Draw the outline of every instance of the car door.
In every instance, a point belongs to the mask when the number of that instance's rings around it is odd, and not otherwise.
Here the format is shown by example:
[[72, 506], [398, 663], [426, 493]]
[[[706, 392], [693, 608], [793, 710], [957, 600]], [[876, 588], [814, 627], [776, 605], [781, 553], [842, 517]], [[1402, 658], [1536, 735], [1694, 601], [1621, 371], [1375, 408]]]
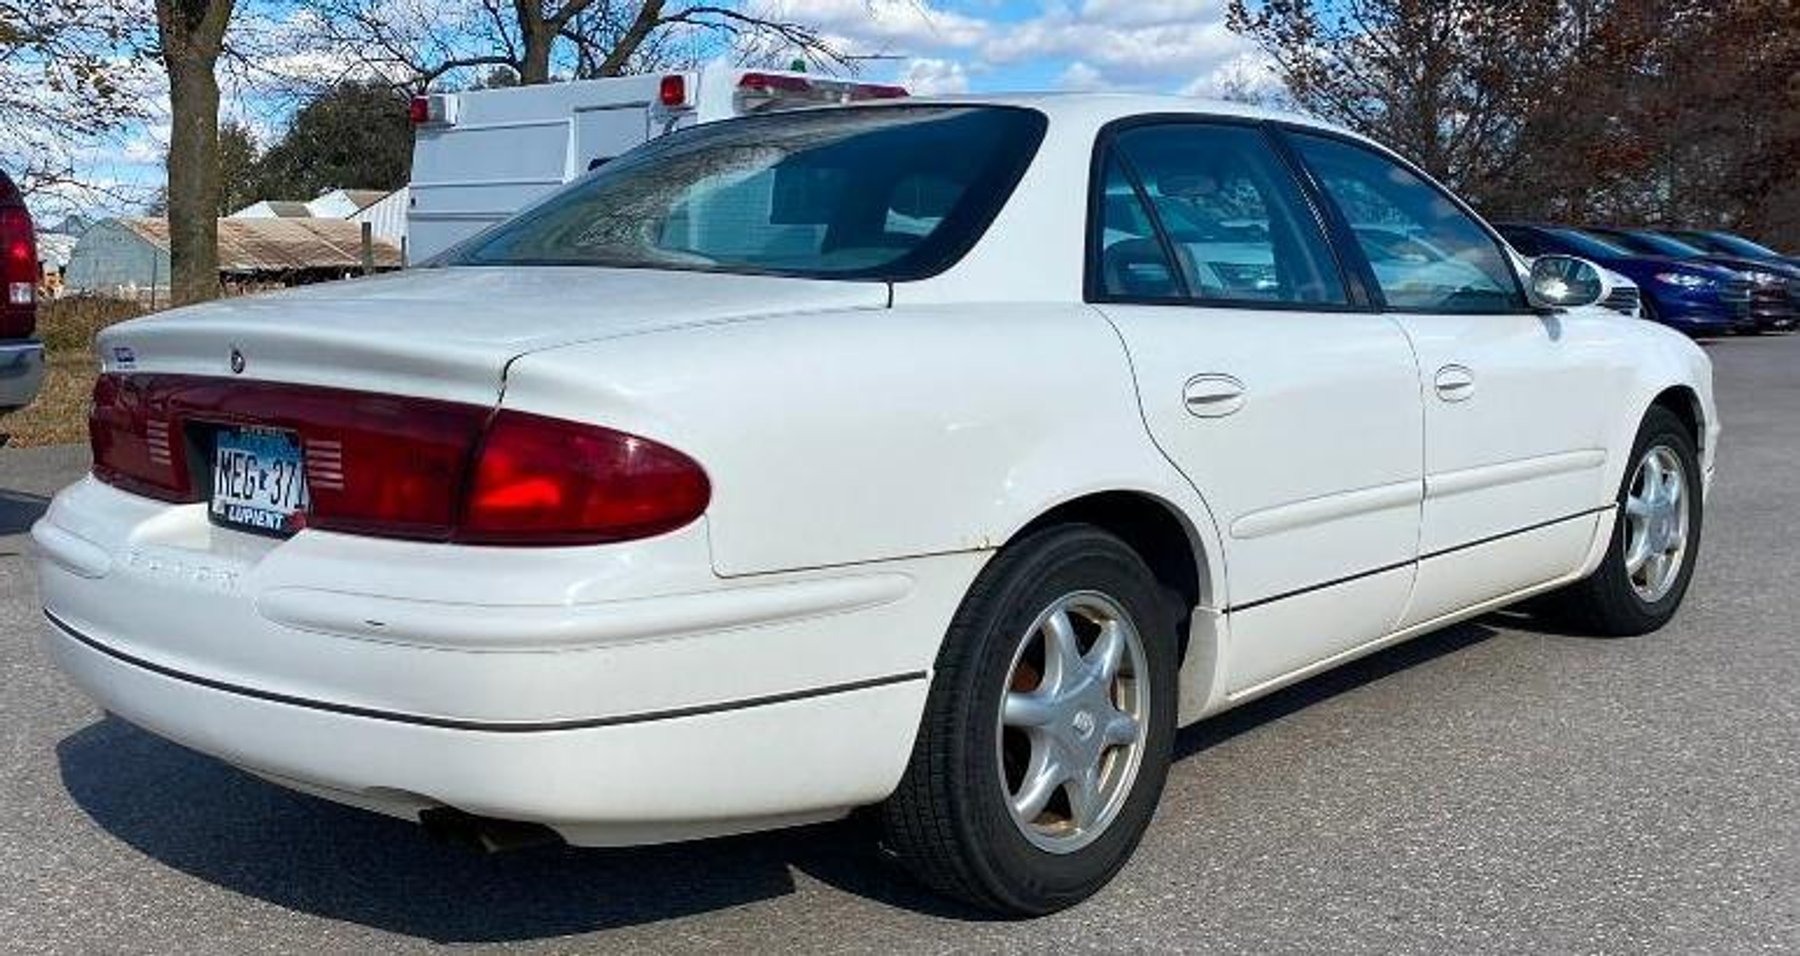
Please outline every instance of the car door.
[[[1605, 486], [1607, 412], [1629, 380], [1617, 338], [1620, 320], [1591, 309], [1542, 314], [1528, 308], [1517, 272], [1499, 240], [1453, 196], [1402, 162], [1368, 145], [1328, 134], [1290, 130], [1285, 135], [1327, 198], [1338, 233], [1351, 236], [1362, 253], [1364, 272], [1386, 311], [1405, 331], [1417, 355], [1425, 408], [1425, 494], [1422, 511], [1419, 577], [1402, 625], [1411, 626], [1567, 574], [1581, 563], [1614, 490]], [[1408, 237], [1407, 255], [1391, 255], [1393, 235]]]
[[1139, 385], [1143, 416], [1156, 443], [1205, 497], [1223, 542], [1230, 622], [1225, 655], [1229, 691], [1240, 695], [1391, 632], [1411, 587], [1421, 492], [1421, 403], [1412, 351], [1398, 325], [1363, 302], [1338, 263], [1315, 208], [1265, 129], [1253, 123], [1170, 121], [1108, 128], [1099, 141], [1090, 221], [1088, 298], [1113, 322], [1127, 348]]

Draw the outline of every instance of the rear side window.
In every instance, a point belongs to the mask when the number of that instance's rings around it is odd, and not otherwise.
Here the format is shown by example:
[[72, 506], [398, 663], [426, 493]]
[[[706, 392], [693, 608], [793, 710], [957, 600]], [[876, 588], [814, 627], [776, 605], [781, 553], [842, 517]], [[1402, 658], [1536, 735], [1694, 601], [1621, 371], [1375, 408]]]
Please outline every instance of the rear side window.
[[618, 159], [448, 255], [450, 264], [584, 265], [647, 267], [832, 278], [896, 280], [920, 278], [946, 268], [967, 251], [1006, 201], [1036, 150], [1047, 121], [1037, 112], [1011, 108], [906, 106], [805, 111], [708, 124], [657, 140]]
[[1504, 253], [1482, 226], [1439, 189], [1400, 164], [1374, 151], [1327, 137], [1294, 133], [1291, 141], [1328, 196], [1338, 207], [1370, 265], [1387, 306], [1397, 310], [1459, 313], [1508, 312], [1525, 308], [1516, 277]]
[[1101, 288], [1105, 295], [1137, 299], [1182, 299], [1184, 287], [1169, 259], [1169, 249], [1159, 236], [1144, 202], [1115, 155], [1108, 157], [1101, 186], [1099, 235], [1097, 239]]
[[1114, 136], [1107, 147], [1097, 200], [1094, 271], [1101, 296], [1129, 299], [1177, 299], [1219, 304], [1342, 305], [1348, 301], [1342, 278], [1316, 218], [1297, 185], [1260, 130], [1250, 126], [1176, 123], [1130, 128]]

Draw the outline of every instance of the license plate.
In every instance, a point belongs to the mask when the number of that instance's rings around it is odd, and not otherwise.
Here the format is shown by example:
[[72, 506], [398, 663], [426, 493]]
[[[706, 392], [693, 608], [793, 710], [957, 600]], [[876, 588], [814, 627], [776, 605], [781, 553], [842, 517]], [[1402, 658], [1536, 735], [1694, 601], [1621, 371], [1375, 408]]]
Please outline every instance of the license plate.
[[297, 529], [295, 516], [304, 513], [308, 504], [302, 452], [297, 437], [288, 432], [257, 428], [220, 428], [216, 434], [210, 514], [215, 522], [265, 533], [287, 533]]

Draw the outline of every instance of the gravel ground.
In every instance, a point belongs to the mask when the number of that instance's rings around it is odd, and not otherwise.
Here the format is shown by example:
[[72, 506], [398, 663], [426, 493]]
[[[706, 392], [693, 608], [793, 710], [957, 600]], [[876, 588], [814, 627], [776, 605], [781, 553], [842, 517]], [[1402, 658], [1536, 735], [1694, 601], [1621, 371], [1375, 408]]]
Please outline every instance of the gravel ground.
[[22, 534], [49, 492], [82, 472], [84, 448], [0, 450], [0, 938], [9, 952], [184, 952], [409, 951], [456, 943], [546, 952], [739, 948], [755, 951], [1166, 950], [1237, 952], [1800, 952], [1800, 598], [1790, 578], [1800, 561], [1800, 336], [1712, 343], [1727, 429], [1699, 573], [1683, 613], [1662, 633], [1633, 640], [1598, 640], [1558, 633], [1521, 614], [1501, 614], [1422, 638], [1185, 731], [1158, 818], [1132, 865], [1095, 901], [1035, 923], [996, 922], [935, 900], [878, 861], [850, 824], [671, 847], [618, 851], [545, 848], [486, 858], [428, 842], [415, 827], [291, 794], [106, 717], [68, 688], [34, 644], [39, 621]]

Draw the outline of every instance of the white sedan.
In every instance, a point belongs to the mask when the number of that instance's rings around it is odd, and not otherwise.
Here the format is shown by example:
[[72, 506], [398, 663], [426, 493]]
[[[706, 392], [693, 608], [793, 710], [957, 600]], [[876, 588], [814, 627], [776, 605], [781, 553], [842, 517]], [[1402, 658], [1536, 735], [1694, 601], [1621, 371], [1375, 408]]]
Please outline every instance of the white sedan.
[[[1682, 335], [1591, 306], [1605, 286], [1584, 261], [1543, 256], [1521, 276], [1486, 223], [1403, 160], [1368, 140], [1292, 116], [1162, 97], [1077, 96], [915, 101], [759, 116], [702, 126], [647, 144], [419, 270], [179, 310], [107, 330], [92, 420], [93, 474], [62, 492], [34, 530], [50, 653], [76, 684], [117, 715], [289, 787], [495, 841], [526, 828], [589, 846], [663, 841], [823, 820], [877, 806], [887, 848], [934, 888], [1004, 913], [1044, 913], [1091, 895], [1126, 862], [1157, 805], [1177, 728], [1398, 641], [1542, 592], [1597, 633], [1645, 633], [1674, 615], [1693, 572], [1719, 428], [1707, 358]], [[1455, 261], [1371, 265], [1370, 228], [1398, 229]]]

